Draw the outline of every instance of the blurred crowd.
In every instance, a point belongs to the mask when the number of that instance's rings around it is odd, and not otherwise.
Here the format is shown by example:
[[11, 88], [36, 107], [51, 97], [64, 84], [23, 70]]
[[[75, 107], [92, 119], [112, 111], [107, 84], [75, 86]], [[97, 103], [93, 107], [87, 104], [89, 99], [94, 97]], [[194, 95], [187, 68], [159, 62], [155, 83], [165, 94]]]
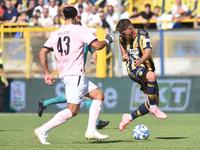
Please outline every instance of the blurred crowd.
[[[67, 6], [73, 6], [77, 9], [78, 13], [78, 21], [82, 23], [83, 26], [92, 26], [90, 29], [91, 32], [95, 33], [96, 29], [95, 26], [100, 26], [104, 28], [107, 33], [115, 30], [115, 25], [118, 19], [117, 7], [118, 5], [116, 0], [62, 0], [0, 0], [0, 24], [9, 22], [12, 23], [29, 23], [29, 26], [35, 27], [39, 26], [49, 28], [59, 27], [65, 22], [62, 18], [62, 9]], [[149, 23], [149, 20], [175, 20], [175, 21], [168, 24], [167, 28], [179, 28], [182, 26], [180, 22], [181, 20], [193, 18], [189, 12], [188, 14], [188, 9], [186, 5], [181, 5], [181, 0], [175, 0], [176, 4], [172, 7], [170, 13], [166, 14], [167, 15], [162, 14], [160, 6], [155, 6], [152, 13], [150, 4], [146, 4], [143, 11], [139, 13], [137, 8], [135, 7], [132, 8], [132, 14], [129, 12], [127, 12], [125, 6], [122, 4], [127, 0], [122, 0], [120, 6], [121, 4], [121, 19], [126, 18], [132, 21], [136, 28], [149, 29], [157, 29], [163, 25], [162, 23]], [[198, 20], [199, 16], [196, 15], [194, 23], [185, 25], [187, 26], [191, 26], [195, 28], [199, 28]], [[134, 21], [139, 21], [143, 23], [138, 24], [134, 24]]]

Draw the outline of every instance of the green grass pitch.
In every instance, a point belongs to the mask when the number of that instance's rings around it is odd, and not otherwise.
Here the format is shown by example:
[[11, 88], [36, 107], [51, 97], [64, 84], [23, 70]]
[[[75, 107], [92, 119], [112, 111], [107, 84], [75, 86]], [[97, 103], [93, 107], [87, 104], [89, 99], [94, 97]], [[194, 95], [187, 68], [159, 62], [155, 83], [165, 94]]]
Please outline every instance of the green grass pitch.
[[[84, 136], [87, 126], [88, 118], [88, 114], [79, 114], [76, 117], [69, 120], [65, 123], [51, 130], [48, 134], [47, 141], [51, 143], [51, 145], [42, 145], [33, 133], [34, 129], [40, 126], [46, 122], [54, 116], [54, 114], [44, 114], [41, 118], [36, 115], [38, 114], [20, 113], [2, 113], [0, 116], [0, 150], [63, 150], [78, 150], [82, 149], [87, 150], [146, 150], [195, 150], [200, 149], [200, 114], [168, 114], [168, 118], [165, 120], [159, 120], [154, 116], [150, 114], [140, 117], [130, 123], [123, 131], [119, 131], [118, 126], [121, 120], [123, 114], [101, 114], [100, 118], [105, 121], [109, 120], [110, 124], [106, 127], [98, 131], [101, 133], [109, 135], [109, 139], [102, 141], [92, 141], [86, 140]], [[146, 140], [140, 141], [133, 138], [132, 132], [134, 127], [139, 124], [143, 124], [147, 126], [150, 131], [150, 137]]]

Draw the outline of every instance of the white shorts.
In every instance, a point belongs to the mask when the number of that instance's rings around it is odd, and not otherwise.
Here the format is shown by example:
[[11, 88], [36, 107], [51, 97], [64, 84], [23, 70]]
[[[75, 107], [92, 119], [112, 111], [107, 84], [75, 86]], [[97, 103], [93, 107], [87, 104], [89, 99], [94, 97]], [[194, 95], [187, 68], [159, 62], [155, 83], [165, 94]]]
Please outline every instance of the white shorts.
[[68, 103], [79, 104], [80, 104], [83, 99], [84, 99], [84, 95], [85, 95], [94, 89], [98, 87], [86, 78], [83, 76], [64, 76], [61, 80], [63, 84], [65, 87], [65, 92], [67, 100]]

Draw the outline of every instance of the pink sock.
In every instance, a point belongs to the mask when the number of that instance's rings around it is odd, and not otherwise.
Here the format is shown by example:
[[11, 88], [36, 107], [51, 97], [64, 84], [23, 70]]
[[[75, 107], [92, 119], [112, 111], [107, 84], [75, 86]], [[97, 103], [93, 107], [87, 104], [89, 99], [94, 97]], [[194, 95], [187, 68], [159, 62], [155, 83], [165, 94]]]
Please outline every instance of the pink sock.
[[102, 104], [103, 104], [103, 101], [99, 100], [93, 100], [93, 101], [90, 108], [89, 113], [89, 119], [88, 123], [87, 132], [94, 132], [96, 129], [96, 123], [100, 113]]
[[69, 108], [65, 109], [59, 112], [50, 120], [39, 128], [40, 131], [45, 134], [50, 130], [55, 127], [65, 122], [69, 119], [73, 117], [73, 116], [70, 110], [68, 109]]

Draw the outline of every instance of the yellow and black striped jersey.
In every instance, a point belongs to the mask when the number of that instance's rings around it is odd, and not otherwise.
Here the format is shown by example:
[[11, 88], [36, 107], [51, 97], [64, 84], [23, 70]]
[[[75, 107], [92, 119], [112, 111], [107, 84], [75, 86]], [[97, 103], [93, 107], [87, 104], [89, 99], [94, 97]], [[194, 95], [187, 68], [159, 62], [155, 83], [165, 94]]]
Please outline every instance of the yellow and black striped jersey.
[[[152, 51], [152, 44], [150, 38], [150, 37], [147, 31], [143, 30], [141, 30], [137, 29], [137, 34], [135, 38], [130, 40], [126, 40], [125, 38], [120, 35], [119, 36], [119, 40], [122, 45], [128, 54], [129, 58], [129, 64], [132, 64], [132, 61], [138, 57], [141, 58], [143, 55], [146, 49], [151, 49]], [[153, 60], [152, 56], [142, 64], [149, 70], [155, 71], [154, 61]]]

